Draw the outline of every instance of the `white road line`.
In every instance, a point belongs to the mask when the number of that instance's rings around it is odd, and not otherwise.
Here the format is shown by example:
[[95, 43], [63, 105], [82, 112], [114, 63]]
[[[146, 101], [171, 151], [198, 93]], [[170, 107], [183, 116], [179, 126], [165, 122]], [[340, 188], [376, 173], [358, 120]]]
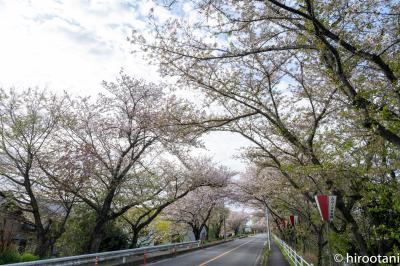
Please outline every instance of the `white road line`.
[[254, 241], [254, 239], [251, 240], [246, 242], [234, 248], [219, 255], [205, 262], [198, 265], [199, 266], [203, 266], [223, 256], [224, 256], [229, 253], [250, 242]]

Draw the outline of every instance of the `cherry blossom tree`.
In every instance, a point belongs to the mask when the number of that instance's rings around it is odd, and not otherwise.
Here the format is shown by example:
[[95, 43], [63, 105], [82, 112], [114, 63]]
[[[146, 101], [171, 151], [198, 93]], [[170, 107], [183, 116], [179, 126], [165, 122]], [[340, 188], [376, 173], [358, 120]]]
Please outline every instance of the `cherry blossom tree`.
[[[397, 1], [380, 2], [372, 1], [363, 2], [345, 1], [334, 3], [309, 1], [294, 1], [289, 4], [274, 0], [264, 1], [215, 1], [193, 0], [189, 10], [198, 16], [189, 13], [181, 18], [172, 18], [162, 24], [153, 16], [152, 27], [151, 38], [134, 35], [131, 42], [141, 44], [146, 51], [151, 50], [150, 57], [162, 59], [161, 66], [162, 74], [184, 76], [186, 80], [197, 83], [205, 88], [233, 97], [228, 90], [223, 91], [222, 84], [226, 87], [233, 83], [240, 84], [241, 75], [254, 78], [263, 77], [268, 85], [275, 77], [264, 72], [271, 72], [271, 68], [279, 68], [292, 74], [302, 70], [310, 77], [317, 77], [334, 86], [346, 100], [348, 104], [359, 116], [358, 122], [372, 133], [378, 135], [399, 148], [400, 140], [398, 125], [400, 116], [398, 107], [400, 103], [399, 78], [397, 67], [399, 47], [399, 40], [396, 34], [399, 26], [396, 22], [398, 6]], [[256, 109], [250, 108], [254, 111], [246, 113], [249, 117]], [[178, 1], [172, 1], [178, 9]], [[243, 95], [235, 95], [245, 101]], [[232, 82], [225, 83], [225, 79]], [[200, 72], [203, 78], [199, 77]]]
[[250, 215], [244, 212], [232, 211], [231, 211], [227, 219], [227, 226], [233, 230], [235, 235], [238, 235], [244, 228], [247, 222], [249, 221]]
[[[147, 226], [166, 208], [170, 209], [175, 207], [167, 207], [173, 204], [179, 205], [181, 201], [186, 202], [190, 198], [192, 194], [199, 190], [211, 190], [215, 187], [224, 187], [233, 173], [222, 167], [218, 167], [212, 162], [210, 158], [202, 158], [186, 157], [184, 163], [179, 164], [179, 162], [163, 161], [153, 169], [158, 169], [158, 173], [156, 179], [154, 173], [152, 177], [145, 177], [141, 176], [143, 185], [139, 190], [149, 194], [148, 189], [144, 191], [143, 187], [152, 187], [155, 190], [163, 190], [152, 198], [142, 202], [123, 215], [124, 221], [128, 225], [131, 236], [131, 247], [136, 247], [141, 231]], [[128, 191], [126, 200], [132, 201], [132, 193]], [[134, 184], [135, 189], [138, 190], [138, 180]], [[212, 210], [214, 207], [214, 203], [209, 203]], [[215, 204], [221, 204], [221, 201], [216, 201]]]
[[265, 217], [265, 213], [263, 212], [254, 212], [256, 213], [252, 213], [251, 226], [251, 230], [254, 232], [260, 233], [268, 231], [267, 230], [267, 223]]
[[[317, 209], [304, 197], [296, 190], [293, 189], [288, 181], [281, 177], [281, 173], [272, 169], [265, 168], [259, 169], [254, 166], [245, 172], [240, 180], [235, 184], [238, 188], [234, 199], [257, 210], [252, 216], [256, 218], [252, 226], [257, 230], [265, 228], [264, 219], [266, 207], [276, 227], [283, 239], [295, 247], [295, 240], [301, 240], [302, 245], [301, 249], [304, 254], [312, 253], [316, 246], [316, 265], [323, 265], [327, 262], [323, 256], [327, 243], [327, 236], [324, 235], [324, 225], [321, 221]], [[285, 228], [281, 225], [288, 221], [290, 215], [297, 215], [301, 222], [294, 227], [290, 226]], [[333, 227], [333, 230], [343, 230], [343, 222], [337, 222], [337, 227]], [[314, 257], [309, 259], [314, 261]]]
[[[221, 208], [224, 204], [224, 195], [221, 188], [215, 189], [208, 187], [203, 187], [195, 190], [190, 193], [185, 197], [175, 203], [166, 209], [163, 215], [164, 220], [165, 219], [176, 223], [187, 224], [192, 231], [196, 240], [200, 240], [201, 233], [204, 229], [208, 233], [208, 222], [211, 217], [213, 212], [218, 208]], [[227, 181], [232, 174], [221, 168], [217, 173], [225, 175]]]
[[4, 193], [28, 218], [32, 220], [35, 227], [36, 241], [36, 247], [34, 253], [42, 257], [46, 255], [64, 231], [66, 222], [70, 214], [75, 199], [70, 193], [66, 193], [58, 187], [55, 183], [48, 179], [39, 166], [39, 158], [45, 156], [54, 140], [54, 135], [59, 129], [59, 125], [65, 110], [65, 98], [61, 97], [36, 89], [29, 89], [19, 92], [11, 88], [9, 92], [1, 89], [0, 94], [0, 172], [1, 189]]
[[[176, 157], [181, 160], [187, 149], [197, 144], [196, 137], [188, 128], [176, 122], [184, 120], [192, 114], [188, 104], [172, 96], [168, 96], [163, 93], [161, 85], [148, 84], [121, 73], [116, 82], [104, 82], [104, 86], [108, 91], [108, 95], [99, 95], [94, 101], [89, 98], [71, 99], [70, 115], [63, 120], [63, 131], [59, 139], [64, 145], [64, 150], [55, 155], [52, 165], [53, 169], [46, 171], [48, 176], [59, 183], [67, 191], [73, 194], [96, 212], [96, 222], [92, 231], [88, 252], [98, 251], [102, 238], [104, 226], [123, 215], [130, 209], [135, 207], [144, 211], [135, 221], [135, 238], [141, 229], [154, 219], [162, 209], [198, 186], [205, 185], [204, 180], [196, 179], [196, 170], [190, 169], [171, 172], [173, 162], [167, 166], [158, 164], [162, 159], [169, 156]], [[75, 172], [73, 180], [65, 177], [65, 169], [71, 169]], [[195, 171], [183, 177], [185, 171]]]
[[[362, 3], [345, 2], [331, 3], [309, 1], [285, 3], [272, 1], [192, 1], [192, 8], [198, 17], [174, 18], [162, 23], [154, 20], [149, 39], [134, 33], [131, 42], [141, 45], [153, 62], [158, 62], [162, 73], [167, 76], [176, 76], [189, 87], [203, 92], [210, 103], [219, 104], [226, 113], [221, 112], [204, 121], [192, 121], [203, 130], [223, 130], [237, 133], [251, 141], [255, 146], [248, 149], [245, 156], [260, 168], [272, 168], [311, 204], [316, 193], [331, 193], [336, 195], [338, 212], [351, 231], [351, 241], [355, 243], [360, 254], [366, 255], [376, 253], [368, 243], [369, 232], [363, 225], [370, 223], [362, 218], [366, 216], [379, 223], [368, 210], [361, 216], [358, 207], [367, 197], [369, 189], [380, 178], [382, 186], [392, 191], [398, 188], [397, 164], [389, 158], [396, 158], [399, 151], [399, 110], [397, 58], [399, 46], [398, 38], [393, 34], [398, 28], [394, 18], [399, 4], [389, 0], [382, 11], [383, 4], [374, 2]], [[372, 165], [382, 167], [384, 174], [373, 171]], [[378, 143], [384, 143], [381, 150], [377, 151]]]

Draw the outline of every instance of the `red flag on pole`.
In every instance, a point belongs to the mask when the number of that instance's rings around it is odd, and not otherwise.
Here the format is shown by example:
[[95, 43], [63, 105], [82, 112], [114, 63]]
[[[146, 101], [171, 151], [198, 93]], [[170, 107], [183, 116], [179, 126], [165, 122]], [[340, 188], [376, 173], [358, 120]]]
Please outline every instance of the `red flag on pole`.
[[328, 195], [316, 195], [315, 198], [319, 212], [323, 221], [333, 221], [335, 205], [336, 205], [336, 196]]
[[290, 215], [290, 221], [292, 226], [296, 226], [294, 225], [298, 224], [298, 216], [296, 215]]

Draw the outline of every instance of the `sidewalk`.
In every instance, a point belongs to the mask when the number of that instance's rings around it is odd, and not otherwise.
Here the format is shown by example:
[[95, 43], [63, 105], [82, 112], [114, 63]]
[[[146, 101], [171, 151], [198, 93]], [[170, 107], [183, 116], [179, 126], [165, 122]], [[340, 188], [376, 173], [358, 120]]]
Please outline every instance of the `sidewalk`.
[[269, 256], [267, 265], [270, 266], [290, 266], [290, 265], [281, 252], [275, 241], [272, 241], [271, 244], [271, 251]]

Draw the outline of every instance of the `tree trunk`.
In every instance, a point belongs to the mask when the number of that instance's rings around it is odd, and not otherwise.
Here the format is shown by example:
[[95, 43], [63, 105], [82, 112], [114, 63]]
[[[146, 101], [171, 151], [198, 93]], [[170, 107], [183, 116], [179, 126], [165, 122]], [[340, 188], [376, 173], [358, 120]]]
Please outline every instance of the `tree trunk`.
[[50, 239], [49, 239], [43, 234], [38, 234], [37, 237], [37, 245], [33, 254], [38, 256], [41, 258], [45, 257], [49, 255], [48, 253], [50, 249], [54, 243], [55, 242]]
[[220, 234], [223, 223], [223, 220], [219, 222], [215, 228], [214, 234], [215, 238], [215, 239], [219, 239], [220, 238]]
[[98, 220], [96, 223], [94, 230], [92, 232], [88, 249], [89, 253], [95, 253], [99, 252], [101, 242], [103, 238], [104, 233], [104, 229], [106, 222], [105, 220]]
[[[42, 222], [42, 218], [40, 214], [38, 203], [35, 196], [31, 186], [31, 183], [29, 173], [29, 169], [24, 175], [24, 186], [30, 200], [30, 207], [31, 205], [36, 231], [36, 237], [37, 245], [35, 249], [34, 254], [40, 257], [45, 257], [49, 250], [51, 244], [46, 234], [47, 234]], [[48, 230], [51, 225], [51, 220], [49, 220]], [[28, 159], [30, 163], [33, 159]]]
[[358, 245], [358, 247], [360, 251], [360, 255], [367, 256], [369, 255], [366, 242], [364, 238], [361, 234], [357, 223], [353, 217], [350, 210], [346, 206], [341, 193], [340, 191], [335, 191], [334, 195], [337, 195], [337, 207], [343, 215], [345, 219], [350, 225], [350, 229]]
[[95, 253], [99, 252], [100, 247], [104, 234], [104, 228], [108, 221], [113, 220], [108, 216], [115, 193], [117, 187], [119, 183], [119, 182], [116, 177], [113, 177], [113, 180], [111, 181], [110, 188], [105, 198], [100, 211], [98, 211], [97, 215], [96, 224], [92, 232], [92, 233], [89, 245], [89, 252], [91, 253]]
[[46, 257], [48, 252], [49, 246], [44, 243], [38, 243], [37, 247], [35, 248], [34, 255], [39, 256], [41, 258]]
[[138, 244], [139, 232], [137, 231], [133, 231], [132, 238], [130, 246], [130, 248], [135, 248], [139, 247], [136, 245]]
[[193, 233], [195, 238], [195, 240], [200, 240], [201, 229], [193, 228], [192, 229]]
[[318, 245], [318, 259], [317, 264], [318, 266], [322, 266], [323, 264], [323, 255], [322, 257], [324, 244], [323, 231], [324, 226], [321, 226], [317, 233], [318, 239], [317, 241]]

